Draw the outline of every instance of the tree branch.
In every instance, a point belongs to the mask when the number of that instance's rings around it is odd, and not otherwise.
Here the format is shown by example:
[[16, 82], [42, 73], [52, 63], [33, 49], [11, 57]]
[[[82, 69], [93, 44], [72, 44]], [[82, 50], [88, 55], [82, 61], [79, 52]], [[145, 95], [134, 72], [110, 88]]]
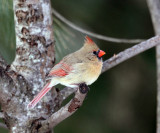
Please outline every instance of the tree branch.
[[51, 13], [50, 1], [42, 0], [40, 1], [30, 0], [20, 3], [19, 0], [15, 0], [13, 1], [15, 14], [14, 15], [15, 20], [16, 42], [16, 56], [14, 61], [11, 66], [12, 69], [22, 75], [28, 82], [29, 83], [34, 85], [33, 90], [34, 94], [35, 92], [35, 88], [37, 91], [43, 87], [45, 80], [45, 76], [48, 71], [53, 67], [54, 57], [54, 43], [52, 27], [52, 18], [50, 13]]
[[77, 88], [73, 88], [65, 87], [65, 88], [61, 90], [59, 94], [60, 104], [66, 99], [69, 97], [67, 96], [69, 96], [75, 92], [76, 92]]
[[110, 37], [102, 35], [95, 33], [92, 32], [84, 29], [74, 24], [65, 18], [59, 13], [54, 9], [52, 7], [52, 12], [56, 17], [69, 26], [75, 30], [79, 31], [80, 32], [88, 35], [98, 39], [110, 42], [119, 43], [131, 43], [129, 44], [134, 43], [139, 43], [145, 40], [143, 39], [123, 39]]
[[[160, 35], [160, 1], [158, 0], [147, 0], [147, 2], [151, 16], [154, 29], [154, 30], [156, 34], [156, 35]], [[159, 45], [157, 46], [156, 47], [156, 54], [157, 70], [157, 133], [160, 133], [160, 45]]]
[[4, 113], [4, 120], [7, 126], [10, 130], [10, 132], [18, 133], [21, 132], [30, 132], [29, 126], [35, 118], [39, 118], [42, 117], [47, 118], [55, 111], [54, 108], [56, 106], [54, 100], [54, 95], [53, 91], [50, 91], [42, 102], [40, 102], [38, 107], [34, 110], [28, 110], [27, 105], [36, 93], [44, 86], [46, 73], [53, 67], [54, 61], [54, 43], [52, 27], [52, 20], [51, 13], [50, 0], [38, 0], [40, 1], [34, 0], [13, 0], [14, 14], [15, 23], [16, 41], [16, 56], [14, 61], [11, 65], [11, 67], [2, 65], [4, 61], [0, 57], [0, 98], [1, 108]]
[[52, 114], [51, 118], [50, 116], [47, 120], [41, 122], [42, 128], [41, 127], [38, 131], [40, 132], [38, 133], [41, 133], [41, 129], [42, 131], [47, 130], [48, 130], [54, 127], [65, 119], [67, 118], [77, 111], [80, 106], [82, 105], [85, 98], [87, 94], [89, 89], [87, 85], [85, 84], [81, 84], [79, 88], [79, 90], [78, 88], [73, 99], [67, 104], [59, 110], [53, 114]]
[[104, 60], [103, 66], [102, 73], [117, 65], [126, 60], [134, 56], [138, 55], [138, 54], [143, 52], [159, 44], [160, 44], [160, 36], [158, 35], [156, 36], [151, 38], [136, 45], [121, 52], [116, 55], [115, 55], [109, 59], [105, 61]]

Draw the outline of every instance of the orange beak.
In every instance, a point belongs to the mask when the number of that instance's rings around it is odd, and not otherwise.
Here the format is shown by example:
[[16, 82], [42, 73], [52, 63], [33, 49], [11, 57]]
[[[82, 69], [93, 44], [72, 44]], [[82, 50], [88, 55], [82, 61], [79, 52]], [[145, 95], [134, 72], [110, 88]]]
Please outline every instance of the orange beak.
[[106, 54], [104, 51], [100, 50], [98, 54], [98, 57], [101, 57]]

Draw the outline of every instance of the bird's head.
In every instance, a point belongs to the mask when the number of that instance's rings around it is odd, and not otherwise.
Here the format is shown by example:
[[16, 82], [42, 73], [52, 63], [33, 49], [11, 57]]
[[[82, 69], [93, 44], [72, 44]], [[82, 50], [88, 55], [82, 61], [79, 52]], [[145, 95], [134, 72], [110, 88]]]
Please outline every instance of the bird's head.
[[83, 48], [84, 52], [88, 53], [86, 54], [87, 56], [88, 57], [93, 60], [99, 59], [103, 58], [102, 57], [105, 53], [105, 52], [99, 49], [99, 48], [92, 39], [87, 36], [85, 38], [85, 42]]

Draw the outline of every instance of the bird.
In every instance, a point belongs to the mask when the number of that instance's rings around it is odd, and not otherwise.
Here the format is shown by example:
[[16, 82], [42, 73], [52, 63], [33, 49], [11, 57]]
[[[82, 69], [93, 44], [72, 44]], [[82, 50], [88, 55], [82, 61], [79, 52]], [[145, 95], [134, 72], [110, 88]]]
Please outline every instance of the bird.
[[107, 54], [102, 50], [100, 50], [98, 46], [96, 44], [90, 37], [86, 36], [85, 39], [83, 47], [78, 50], [77, 51], [66, 56], [57, 64], [51, 69], [47, 77], [48, 81], [41, 91], [39, 93], [27, 106], [29, 108], [34, 108], [36, 105], [49, 90], [54, 86], [58, 84], [73, 88], [78, 87], [81, 83], [85, 83], [86, 85], [90, 85], [97, 80], [101, 72], [103, 64], [102, 56], [105, 54]]

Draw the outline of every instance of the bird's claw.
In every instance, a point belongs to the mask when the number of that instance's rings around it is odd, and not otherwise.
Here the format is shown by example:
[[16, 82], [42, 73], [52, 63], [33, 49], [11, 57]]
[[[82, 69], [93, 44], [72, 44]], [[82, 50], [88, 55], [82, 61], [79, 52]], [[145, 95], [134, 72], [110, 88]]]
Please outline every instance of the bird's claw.
[[82, 94], [86, 94], [90, 89], [85, 83], [81, 83], [80, 85], [79, 83], [79, 89]]

